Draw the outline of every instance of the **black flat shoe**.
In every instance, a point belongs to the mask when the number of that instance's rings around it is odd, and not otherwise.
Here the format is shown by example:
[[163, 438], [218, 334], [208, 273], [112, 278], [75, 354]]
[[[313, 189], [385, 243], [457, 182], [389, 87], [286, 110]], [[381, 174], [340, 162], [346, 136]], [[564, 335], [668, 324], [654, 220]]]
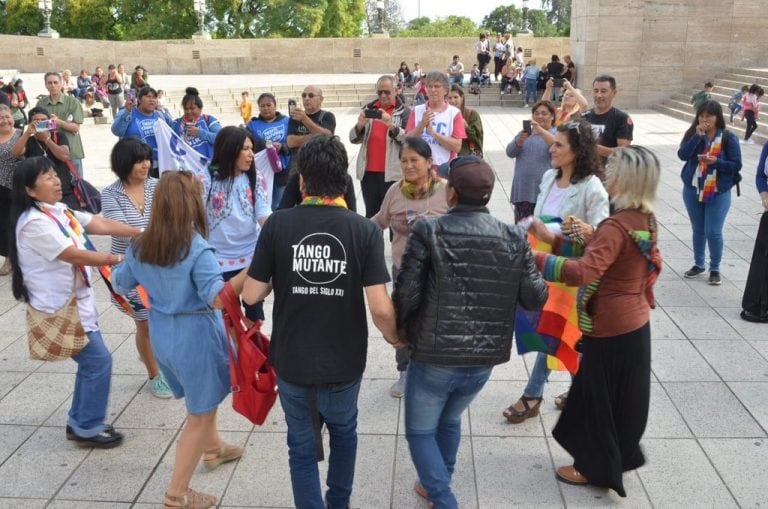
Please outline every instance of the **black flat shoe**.
[[94, 437], [81, 437], [72, 432], [72, 439], [78, 447], [85, 448], [110, 449], [121, 445], [124, 437], [122, 433], [115, 431], [113, 427], [109, 426], [103, 431]]
[[[76, 435], [71, 427], [72, 426], [67, 425], [66, 428], [66, 439], [72, 441], [76, 439]], [[110, 433], [115, 431], [113, 426], [109, 424], [105, 424], [104, 432]]]
[[768, 323], [768, 314], [762, 315], [757, 315], [745, 310], [740, 313], [740, 316], [743, 320], [756, 323]]

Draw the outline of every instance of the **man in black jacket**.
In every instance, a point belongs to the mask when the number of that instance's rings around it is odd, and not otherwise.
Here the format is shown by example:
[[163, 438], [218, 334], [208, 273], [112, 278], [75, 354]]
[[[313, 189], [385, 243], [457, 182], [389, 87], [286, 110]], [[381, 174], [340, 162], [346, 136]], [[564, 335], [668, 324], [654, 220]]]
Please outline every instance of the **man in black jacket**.
[[408, 343], [410, 356], [405, 397], [405, 416], [406, 436], [419, 479], [415, 487], [417, 493], [433, 502], [439, 508], [457, 508], [457, 503], [450, 486], [460, 439], [460, 416], [488, 380], [493, 366], [510, 360], [515, 312], [518, 303], [528, 310], [539, 310], [547, 299], [546, 285], [537, 269], [523, 229], [493, 218], [486, 207], [494, 185], [494, 172], [486, 162], [473, 156], [465, 156], [451, 162], [448, 175], [448, 202], [452, 207], [445, 216], [425, 219], [413, 225], [393, 294], [401, 333]]

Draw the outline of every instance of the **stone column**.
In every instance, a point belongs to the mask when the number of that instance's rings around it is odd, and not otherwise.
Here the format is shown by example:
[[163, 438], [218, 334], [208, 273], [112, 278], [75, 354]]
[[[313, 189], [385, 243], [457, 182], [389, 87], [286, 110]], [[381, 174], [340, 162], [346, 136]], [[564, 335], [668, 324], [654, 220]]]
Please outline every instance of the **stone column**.
[[571, 54], [579, 73], [579, 83], [582, 89], [588, 89], [593, 77], [599, 74], [611, 74], [617, 79], [620, 92], [617, 98], [617, 106], [628, 108], [647, 107], [664, 99], [676, 91], [702, 85], [718, 73], [734, 67], [765, 67], [764, 16], [765, 5], [754, 0], [572, 0], [571, 39]]

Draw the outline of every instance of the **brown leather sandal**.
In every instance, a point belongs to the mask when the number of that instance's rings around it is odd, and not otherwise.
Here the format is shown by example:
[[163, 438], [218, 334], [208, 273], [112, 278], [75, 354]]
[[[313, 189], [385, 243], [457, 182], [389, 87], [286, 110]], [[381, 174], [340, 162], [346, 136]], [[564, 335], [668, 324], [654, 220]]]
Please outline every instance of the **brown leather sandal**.
[[[543, 398], [529, 397], [522, 395], [518, 401], [521, 402], [524, 407], [523, 411], [518, 410], [514, 407], [516, 403], [504, 410], [503, 415], [507, 420], [509, 422], [515, 424], [523, 422], [529, 418], [538, 416], [541, 403]], [[534, 402], [534, 405], [529, 405], [529, 402]]]
[[568, 484], [575, 485], [587, 485], [588, 481], [587, 478], [577, 471], [573, 465], [569, 465], [567, 466], [563, 466], [558, 468], [556, 472], [556, 478], [560, 481]]
[[[221, 448], [217, 451], [213, 451], [205, 452], [203, 456], [203, 464], [208, 471], [213, 470], [225, 463], [237, 460], [243, 455], [244, 449], [241, 447], [226, 443], [222, 443]], [[214, 454], [216, 455], [210, 458], [205, 458], [205, 456], [210, 454]]]
[[185, 494], [180, 496], [171, 496], [166, 492], [164, 495], [164, 509], [208, 509], [216, 505], [217, 500], [215, 496], [209, 494], [201, 493], [189, 488]]

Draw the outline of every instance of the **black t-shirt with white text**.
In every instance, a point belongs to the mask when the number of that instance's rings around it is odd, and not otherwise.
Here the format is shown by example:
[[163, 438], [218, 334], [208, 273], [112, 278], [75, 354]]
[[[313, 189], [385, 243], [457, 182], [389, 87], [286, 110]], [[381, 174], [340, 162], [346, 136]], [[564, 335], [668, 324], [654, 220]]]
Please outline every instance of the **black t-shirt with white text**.
[[368, 330], [363, 287], [387, 283], [390, 279], [386, 267], [382, 232], [373, 222], [342, 207], [304, 205], [274, 212], [264, 224], [248, 274], [251, 278], [264, 282], [272, 281], [274, 296], [272, 340], [270, 352], [270, 360], [281, 378], [290, 383], [301, 385], [332, 384], [352, 381], [362, 375], [366, 364]]
[[610, 148], [614, 148], [618, 146], [617, 139], [626, 139], [631, 141], [633, 137], [633, 123], [631, 117], [626, 113], [614, 107], [605, 113], [599, 115], [594, 112], [594, 110], [590, 110], [584, 115], [584, 119], [590, 123], [598, 143], [603, 146]]

